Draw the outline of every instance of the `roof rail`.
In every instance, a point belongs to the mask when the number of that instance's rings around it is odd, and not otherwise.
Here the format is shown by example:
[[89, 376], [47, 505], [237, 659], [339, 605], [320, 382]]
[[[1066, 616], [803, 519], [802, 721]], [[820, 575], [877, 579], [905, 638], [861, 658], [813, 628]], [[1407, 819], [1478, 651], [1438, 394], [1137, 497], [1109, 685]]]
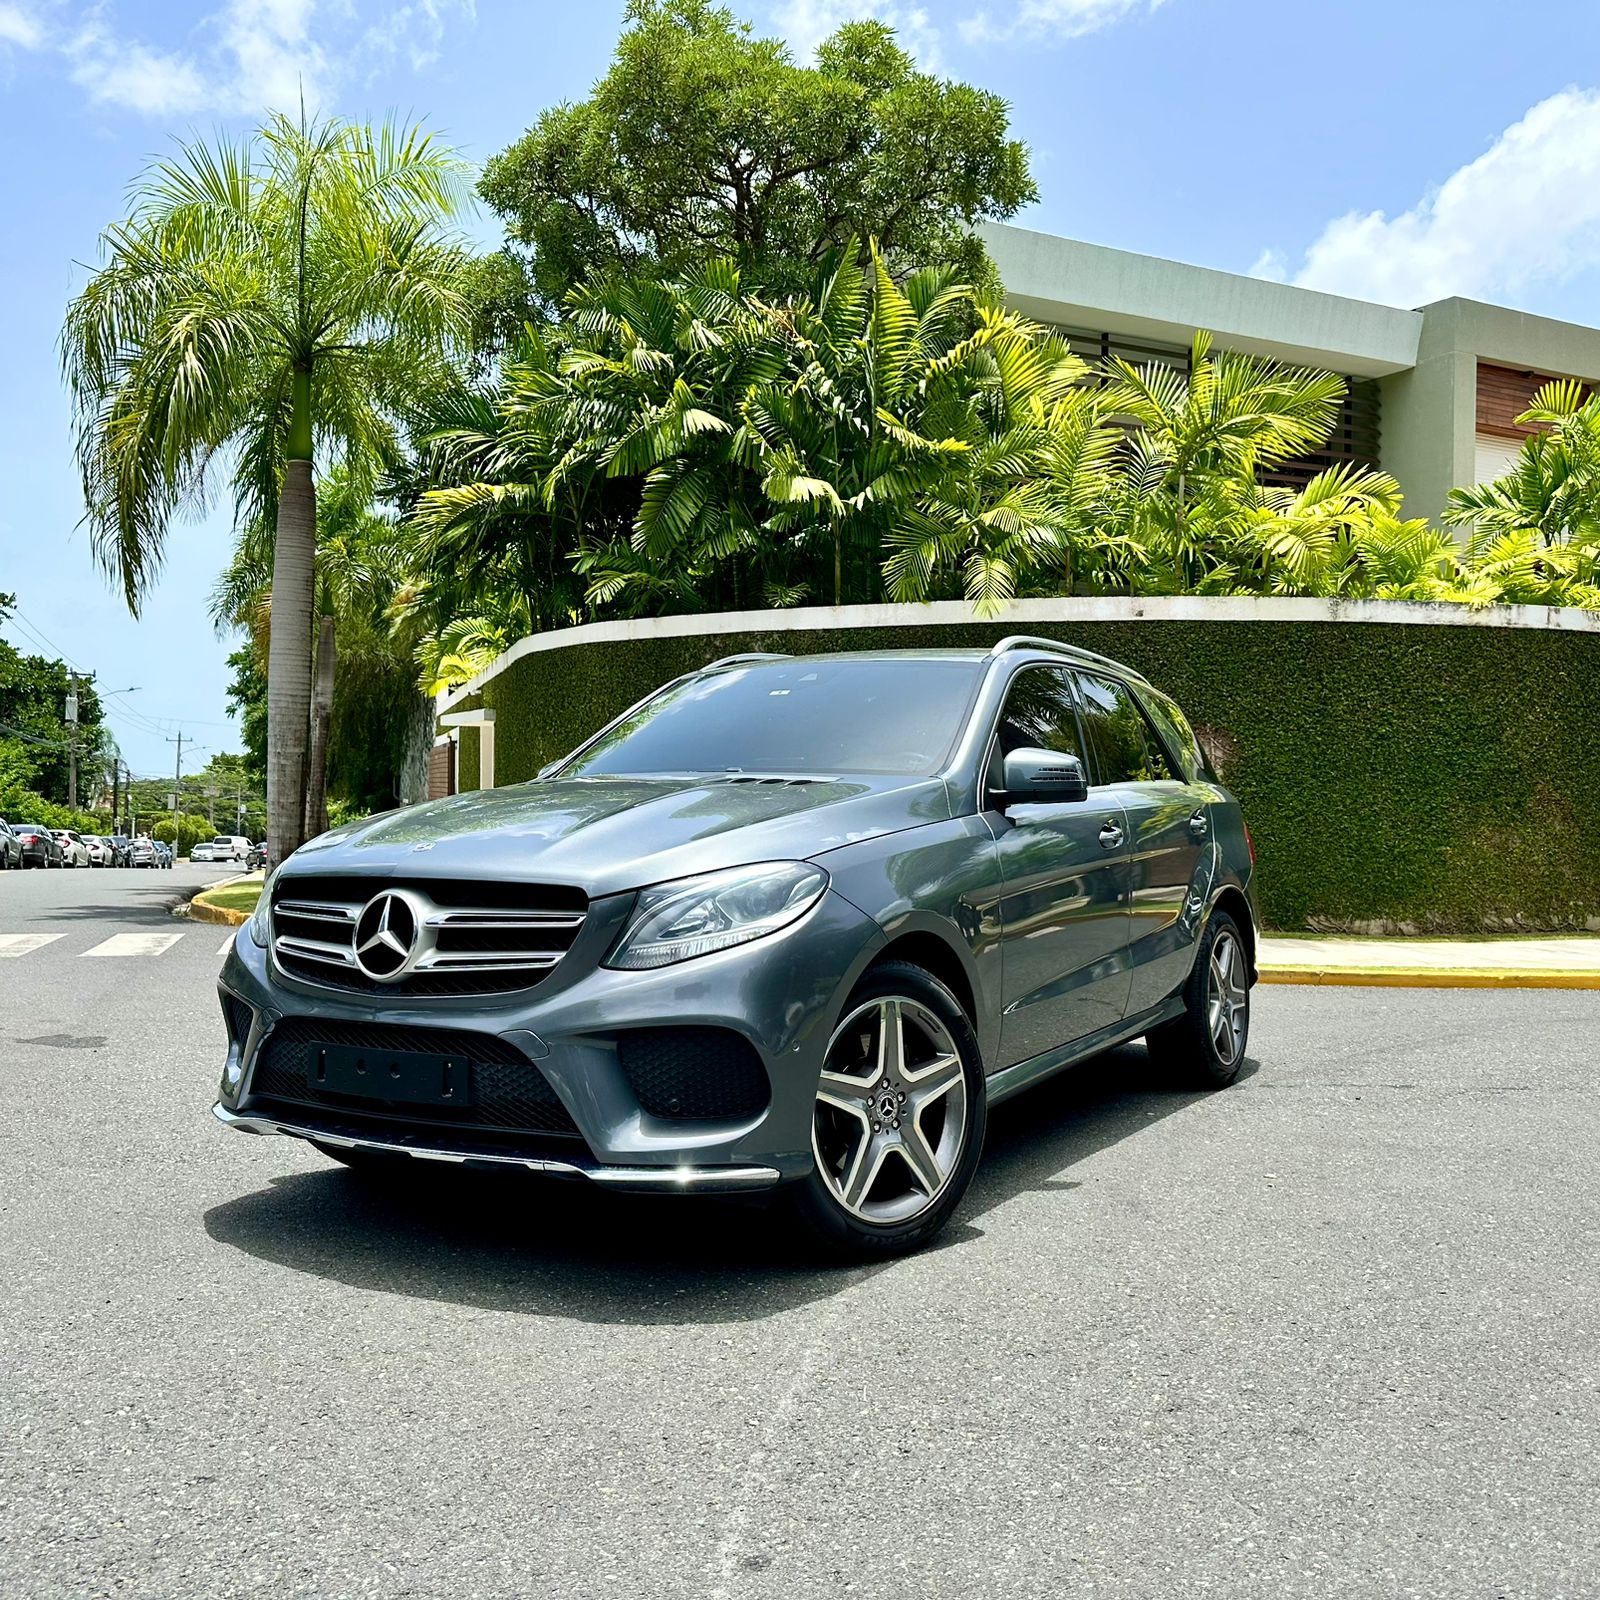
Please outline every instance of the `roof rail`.
[[706, 671], [754, 661], [790, 659], [789, 652], [762, 652], [756, 651], [736, 654], [714, 660], [706, 664], [700, 671]]
[[1015, 649], [1034, 648], [1051, 651], [1080, 662], [1110, 667], [1120, 673], [1144, 681], [1143, 675], [1136, 670], [1103, 654], [1040, 636], [1014, 635], [1002, 638], [990, 650], [990, 656], [998, 656]]

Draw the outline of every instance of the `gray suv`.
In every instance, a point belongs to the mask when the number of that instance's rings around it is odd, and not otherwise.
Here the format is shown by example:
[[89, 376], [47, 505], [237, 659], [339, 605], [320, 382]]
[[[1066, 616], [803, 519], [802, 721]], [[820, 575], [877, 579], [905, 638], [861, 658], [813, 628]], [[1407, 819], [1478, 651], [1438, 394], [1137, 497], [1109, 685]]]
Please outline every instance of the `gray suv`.
[[919, 1245], [950, 1217], [980, 1160], [987, 1108], [1083, 1058], [1141, 1034], [1160, 1061], [1201, 1086], [1231, 1083], [1244, 1061], [1256, 940], [1252, 849], [1237, 803], [1216, 781], [1182, 711], [1135, 673], [1105, 658], [1040, 639], [1008, 638], [991, 649], [731, 657], [668, 683], [527, 784], [461, 795], [368, 820], [315, 838], [278, 867], [219, 980], [229, 1042], [216, 1117], [245, 1132], [296, 1135], [353, 1167], [394, 1172], [415, 1159], [523, 1169], [640, 1191], [773, 1191], [817, 1236], [852, 1253], [886, 1255]]

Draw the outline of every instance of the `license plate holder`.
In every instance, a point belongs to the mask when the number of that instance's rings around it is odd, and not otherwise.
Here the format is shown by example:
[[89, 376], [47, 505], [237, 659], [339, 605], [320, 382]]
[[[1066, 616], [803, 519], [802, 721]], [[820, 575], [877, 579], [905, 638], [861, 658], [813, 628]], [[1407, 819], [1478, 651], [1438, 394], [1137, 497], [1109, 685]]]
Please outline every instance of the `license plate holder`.
[[408, 1104], [452, 1107], [472, 1104], [470, 1062], [467, 1056], [342, 1045], [319, 1046], [314, 1067], [314, 1088], [333, 1094]]

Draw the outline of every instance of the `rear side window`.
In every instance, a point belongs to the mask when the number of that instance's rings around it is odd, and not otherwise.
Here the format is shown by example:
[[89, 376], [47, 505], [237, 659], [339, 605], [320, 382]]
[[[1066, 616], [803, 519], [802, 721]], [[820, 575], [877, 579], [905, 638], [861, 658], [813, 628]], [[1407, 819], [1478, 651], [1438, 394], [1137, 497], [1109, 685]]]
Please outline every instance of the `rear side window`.
[[1097, 782], [1104, 784], [1169, 780], [1178, 777], [1161, 743], [1128, 686], [1116, 680], [1080, 672], [1078, 679], [1086, 735], [1093, 752]]
[[1184, 712], [1173, 700], [1157, 691], [1145, 689], [1140, 696], [1158, 730], [1164, 737], [1164, 743], [1173, 754], [1186, 780], [1192, 782], [1215, 780], [1209, 761]]

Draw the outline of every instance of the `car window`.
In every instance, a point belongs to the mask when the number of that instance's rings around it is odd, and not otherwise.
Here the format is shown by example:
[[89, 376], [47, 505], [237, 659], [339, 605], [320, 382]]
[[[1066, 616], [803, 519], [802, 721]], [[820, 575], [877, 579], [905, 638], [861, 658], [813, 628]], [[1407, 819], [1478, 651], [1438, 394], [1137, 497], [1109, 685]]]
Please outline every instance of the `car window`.
[[1165, 750], [1128, 686], [1117, 680], [1087, 673], [1077, 674], [1087, 738], [1093, 751], [1096, 779], [1101, 784], [1170, 780], [1176, 776]]
[[1062, 668], [1051, 666], [1028, 666], [1019, 671], [1009, 685], [993, 744], [988, 785], [992, 792], [1001, 786], [1000, 760], [1016, 749], [1035, 748], [1084, 757], [1084, 749], [1070, 675]]
[[1215, 778], [1209, 760], [1184, 712], [1170, 697], [1152, 689], [1141, 689], [1141, 700], [1184, 777], [1192, 783]]
[[560, 771], [560, 777], [699, 773], [734, 774], [743, 772], [926, 775], [938, 771], [965, 725], [980, 675], [977, 662], [951, 659], [796, 657], [720, 669], [668, 687], [570, 760]]

